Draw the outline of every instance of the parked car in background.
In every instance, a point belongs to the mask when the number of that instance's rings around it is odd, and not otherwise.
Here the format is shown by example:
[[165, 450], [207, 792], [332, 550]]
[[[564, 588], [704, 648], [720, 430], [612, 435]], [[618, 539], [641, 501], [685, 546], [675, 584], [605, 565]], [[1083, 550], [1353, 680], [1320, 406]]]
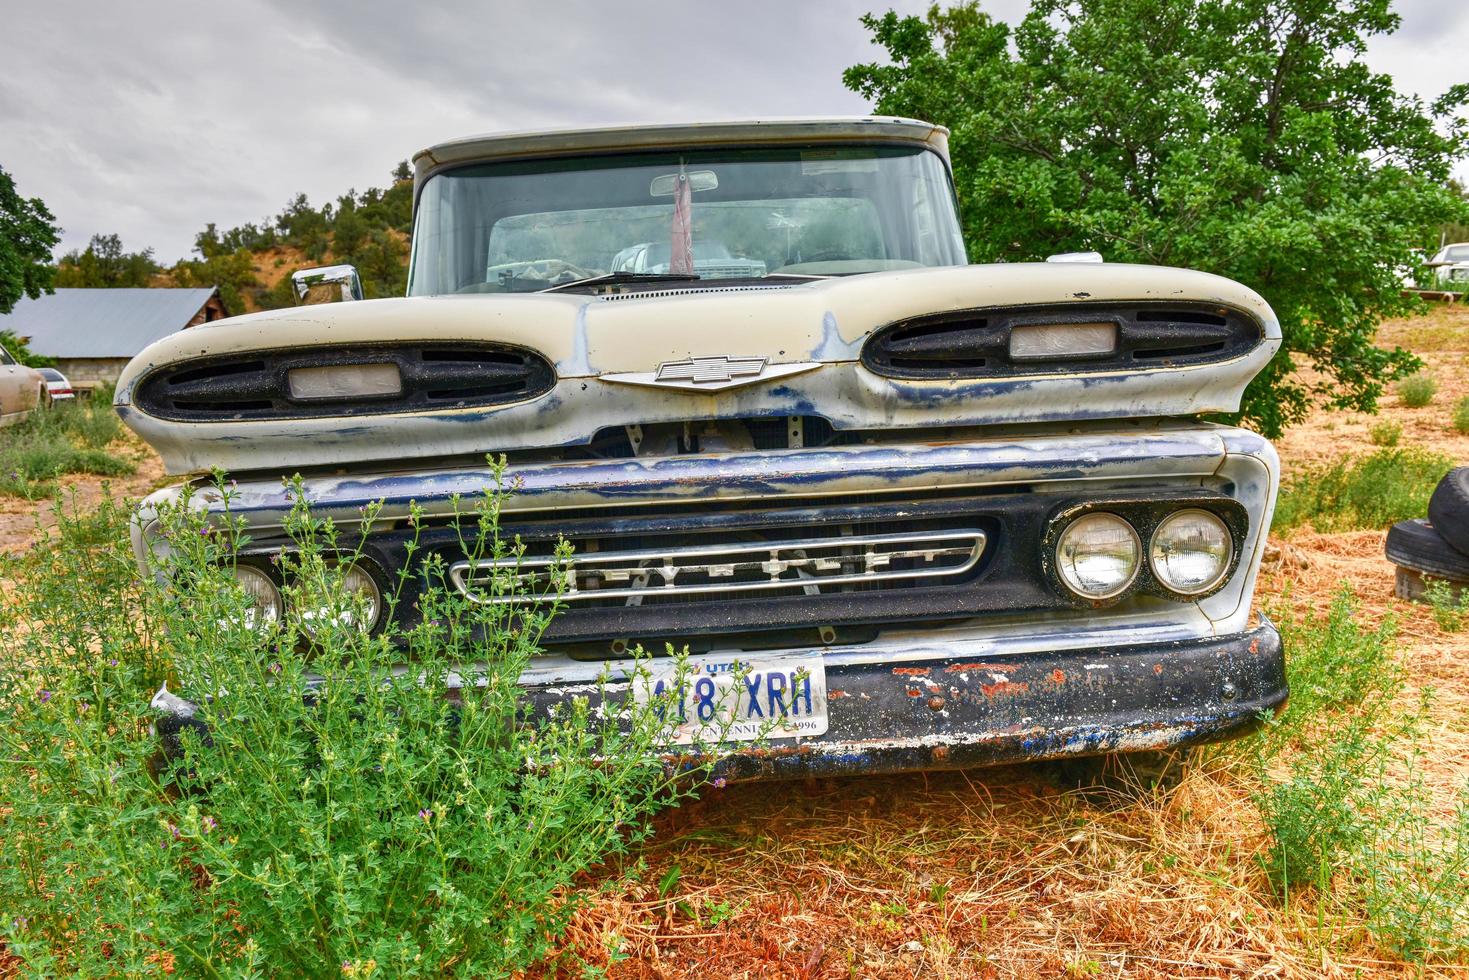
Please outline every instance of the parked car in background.
[[42, 375], [47, 391], [47, 400], [53, 404], [61, 401], [74, 400], [76, 396], [75, 391], [70, 381], [58, 370], [54, 368], [40, 368], [36, 370]]
[[0, 346], [0, 428], [20, 422], [30, 415], [40, 404], [41, 393], [44, 383], [42, 377], [37, 371], [17, 362], [4, 348]]
[[1434, 283], [1441, 288], [1464, 290], [1469, 288], [1469, 243], [1454, 243], [1444, 246], [1427, 264], [1433, 271]]

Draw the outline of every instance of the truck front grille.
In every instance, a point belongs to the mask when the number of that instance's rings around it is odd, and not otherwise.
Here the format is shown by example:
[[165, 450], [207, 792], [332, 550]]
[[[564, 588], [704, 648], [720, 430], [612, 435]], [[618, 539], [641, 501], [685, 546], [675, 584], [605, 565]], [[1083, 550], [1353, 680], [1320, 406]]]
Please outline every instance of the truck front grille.
[[706, 543], [649, 550], [598, 551], [578, 554], [564, 564], [551, 557], [456, 562], [449, 568], [450, 579], [459, 591], [477, 602], [496, 604], [543, 600], [575, 603], [596, 601], [638, 606], [682, 597], [756, 593], [817, 596], [857, 588], [881, 589], [899, 584], [940, 585], [963, 578], [977, 568], [988, 540], [984, 530], [971, 528], [880, 534], [850, 535], [771, 542]]

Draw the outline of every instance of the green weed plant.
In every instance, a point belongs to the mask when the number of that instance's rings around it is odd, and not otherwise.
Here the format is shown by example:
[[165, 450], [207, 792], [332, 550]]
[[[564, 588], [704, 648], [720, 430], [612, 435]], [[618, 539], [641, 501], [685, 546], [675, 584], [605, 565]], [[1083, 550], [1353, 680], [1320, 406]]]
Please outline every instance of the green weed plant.
[[[180, 976], [507, 976], [552, 956], [586, 891], [580, 876], [627, 851], [648, 835], [653, 812], [697, 789], [713, 762], [712, 751], [675, 765], [664, 754], [666, 703], [632, 696], [645, 659], [628, 660], [625, 673], [549, 707], [533, 708], [517, 685], [555, 611], [553, 605], [478, 603], [445, 584], [439, 562], [429, 561], [413, 627], [394, 626], [398, 587], [389, 588], [387, 627], [366, 633], [364, 601], [342, 588], [342, 567], [361, 556], [359, 528], [321, 519], [300, 501], [285, 521], [293, 545], [283, 553], [257, 554], [238, 520], [203, 516], [198, 497], [188, 493], [159, 511], [150, 540], [150, 574], [140, 574], [129, 539], [129, 513], [110, 501], [85, 518], [58, 507], [51, 540], [0, 570], [14, 588], [0, 632], [0, 910], [0, 937], [25, 975], [134, 976], [176, 971]], [[502, 496], [493, 489], [459, 517], [469, 554], [503, 561], [521, 552], [497, 532]], [[274, 621], [256, 614], [230, 569], [242, 561], [260, 562], [283, 577], [287, 613]], [[160, 756], [150, 698], [182, 697], [196, 707], [174, 757]], [[511, 570], [491, 584], [505, 596], [529, 587]], [[362, 513], [363, 527], [378, 521], [378, 507]]]
[[1384, 529], [1399, 521], [1424, 515], [1433, 490], [1455, 462], [1449, 457], [1417, 447], [1385, 448], [1362, 458], [1348, 458], [1307, 472], [1290, 481], [1281, 491], [1271, 529], [1278, 533], [1307, 524], [1324, 533], [1366, 529]]

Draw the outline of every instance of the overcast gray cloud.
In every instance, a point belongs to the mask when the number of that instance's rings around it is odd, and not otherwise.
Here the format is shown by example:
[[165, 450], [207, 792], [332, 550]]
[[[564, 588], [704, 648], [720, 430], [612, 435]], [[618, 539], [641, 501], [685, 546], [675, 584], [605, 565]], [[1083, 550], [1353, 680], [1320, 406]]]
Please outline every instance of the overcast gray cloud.
[[[321, 3], [274, 0], [138, 4], [75, 0], [69, 3], [9, 3], [0, 21], [0, 164], [15, 177], [22, 194], [44, 198], [66, 230], [62, 250], [83, 246], [95, 232], [118, 232], [130, 248], [153, 246], [164, 261], [185, 255], [205, 222], [229, 226], [275, 214], [298, 190], [319, 202], [353, 187], [382, 186], [393, 164], [425, 146], [452, 137], [502, 129], [764, 116], [861, 113], [869, 107], [839, 81], [843, 67], [878, 56], [857, 17], [872, 8], [921, 12], [928, 0], [863, 0], [611, 3], [588, 0]], [[1468, 77], [1469, 5], [1462, 0], [1405, 0], [1403, 32], [1372, 44], [1370, 62], [1427, 98]], [[1026, 0], [991, 0], [985, 8], [1012, 22], [1024, 9]]]

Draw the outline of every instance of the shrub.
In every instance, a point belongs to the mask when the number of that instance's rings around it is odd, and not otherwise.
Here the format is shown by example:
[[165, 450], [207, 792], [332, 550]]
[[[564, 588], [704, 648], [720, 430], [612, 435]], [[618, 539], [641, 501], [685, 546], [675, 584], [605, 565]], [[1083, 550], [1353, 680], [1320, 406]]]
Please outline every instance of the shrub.
[[28, 347], [28, 343], [13, 332], [7, 329], [0, 329], [0, 345], [20, 364], [32, 367], [52, 367], [56, 365], [56, 360], [33, 353]]
[[1390, 420], [1383, 420], [1369, 427], [1369, 438], [1372, 444], [1381, 447], [1396, 447], [1401, 439], [1403, 429], [1401, 423]]
[[1469, 618], [1469, 588], [1460, 588], [1442, 580], [1433, 580], [1429, 582], [1424, 596], [1430, 606], [1435, 623], [1443, 632], [1456, 632], [1462, 629]]
[[1359, 618], [1357, 601], [1349, 589], [1344, 589], [1335, 596], [1325, 615], [1301, 614], [1288, 608], [1275, 614], [1286, 650], [1286, 668], [1290, 697], [1284, 712], [1269, 725], [1267, 742], [1272, 755], [1292, 741], [1308, 734], [1311, 726], [1373, 698], [1396, 690], [1401, 685], [1400, 670], [1389, 655], [1397, 632], [1390, 620], [1374, 628], [1365, 627]]
[[[658, 759], [663, 703], [630, 698], [631, 685], [603, 684], [611, 711], [578, 696], [545, 713], [528, 709], [516, 684], [551, 616], [537, 607], [471, 603], [430, 570], [417, 625], [364, 634], [362, 601], [343, 589], [341, 566], [356, 556], [355, 540], [299, 503], [286, 522], [298, 551], [275, 558], [292, 575], [285, 618], [260, 619], [230, 572], [244, 538], [229, 520], [207, 524], [186, 498], [161, 512], [160, 581], [139, 578], [127, 541], [127, 513], [110, 502], [88, 520], [58, 511], [57, 537], [2, 573], [15, 582], [14, 614], [0, 625], [0, 721], [8, 748], [0, 762], [0, 933], [27, 975], [128, 975], [177, 971], [183, 975], [505, 976], [551, 951], [577, 904], [576, 876], [645, 837], [653, 811], [697, 786], [707, 762], [680, 776]], [[156, 758], [148, 698], [164, 683], [193, 700], [209, 738], [185, 731], [181, 759]], [[490, 558], [517, 554], [496, 532], [499, 498], [492, 493], [459, 523], [474, 554]], [[497, 586], [520, 588], [508, 575]]]
[[1461, 434], [1469, 434], [1469, 396], [1460, 400], [1455, 407], [1452, 420], [1453, 429]]
[[[1463, 886], [1469, 871], [1469, 794], [1462, 797], [1455, 817], [1445, 828], [1434, 824], [1435, 801], [1419, 775], [1418, 752], [1428, 702], [1425, 697], [1414, 711], [1397, 707], [1405, 685], [1405, 671], [1388, 655], [1396, 632], [1390, 623], [1369, 629], [1360, 623], [1350, 591], [1341, 592], [1325, 617], [1282, 618], [1292, 701], [1279, 719], [1268, 719], [1255, 746], [1257, 789], [1252, 795], [1270, 837], [1258, 860], [1270, 883], [1283, 895], [1314, 894], [1324, 922], [1341, 916], [1360, 920], [1381, 943], [1410, 959], [1461, 959], [1469, 955], [1469, 890]], [[1282, 771], [1278, 759], [1285, 748], [1293, 748]]]
[[1271, 527], [1278, 532], [1309, 523], [1322, 532], [1388, 527], [1400, 520], [1424, 516], [1432, 490], [1454, 464], [1450, 458], [1416, 447], [1382, 449], [1362, 459], [1346, 459], [1305, 473], [1289, 482], [1282, 490]]
[[1403, 404], [1407, 407], [1414, 408], [1423, 407], [1431, 403], [1437, 391], [1437, 382], [1430, 375], [1420, 372], [1397, 381], [1396, 390]]

